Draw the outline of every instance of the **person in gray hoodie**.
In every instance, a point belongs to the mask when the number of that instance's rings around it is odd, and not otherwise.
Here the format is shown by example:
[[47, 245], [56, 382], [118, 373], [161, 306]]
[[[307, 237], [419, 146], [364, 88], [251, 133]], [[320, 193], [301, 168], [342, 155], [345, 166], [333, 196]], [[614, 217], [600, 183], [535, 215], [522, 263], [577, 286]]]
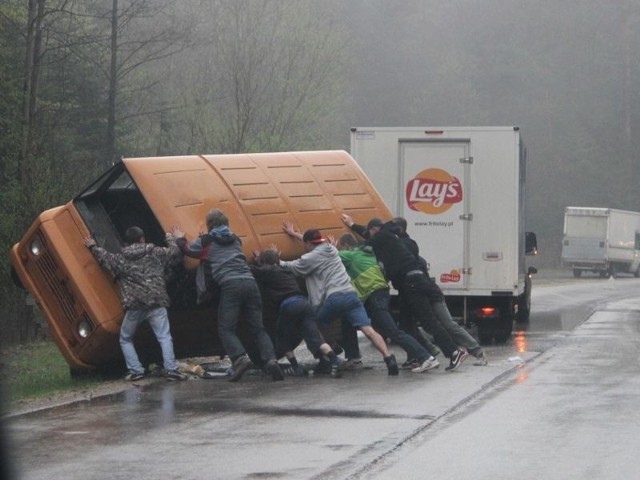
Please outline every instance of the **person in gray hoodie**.
[[273, 344], [263, 325], [262, 311], [263, 307], [259, 288], [244, 255], [240, 239], [230, 230], [227, 216], [220, 209], [212, 209], [207, 214], [206, 221], [209, 232], [189, 242], [183, 237], [177, 239], [177, 244], [187, 256], [204, 260], [205, 276], [213, 281], [219, 289], [219, 300], [217, 314], [218, 334], [227, 354], [233, 362], [232, 374], [229, 380], [236, 382], [249, 369], [252, 363], [237, 334], [237, 327], [240, 320], [245, 322], [258, 350], [266, 372], [276, 381], [285, 379], [283, 373], [276, 359]]
[[296, 230], [291, 222], [284, 221], [283, 229], [287, 234], [302, 241], [306, 252], [298, 259], [290, 261], [279, 261], [282, 267], [305, 279], [310, 302], [317, 310], [317, 322], [321, 328], [328, 326], [335, 318], [343, 318], [365, 335], [376, 349], [381, 353], [386, 364], [389, 375], [398, 375], [399, 371], [395, 357], [388, 349], [385, 341], [373, 328], [362, 303], [358, 297], [340, 257], [337, 249], [323, 238], [319, 230], [311, 229], [302, 234]]

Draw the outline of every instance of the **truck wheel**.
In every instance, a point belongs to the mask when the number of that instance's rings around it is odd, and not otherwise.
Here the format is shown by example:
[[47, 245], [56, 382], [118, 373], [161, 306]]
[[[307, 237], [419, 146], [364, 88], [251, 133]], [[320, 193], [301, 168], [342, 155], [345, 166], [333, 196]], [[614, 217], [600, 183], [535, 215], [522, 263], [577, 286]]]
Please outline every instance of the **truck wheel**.
[[530, 319], [531, 299], [531, 280], [528, 276], [525, 281], [525, 290], [523, 294], [519, 300], [518, 307], [518, 311], [515, 317], [515, 321], [519, 323], [528, 323]]
[[497, 344], [503, 344], [507, 342], [511, 335], [511, 332], [501, 332], [495, 334], [495, 339]]
[[636, 271], [635, 271], [634, 275], [637, 279], [638, 278], [640, 277], [640, 265]]
[[602, 278], [607, 278], [609, 275], [609, 271], [607, 270], [603, 270], [599, 271], [599, 276]]
[[573, 269], [573, 276], [576, 278], [580, 278], [582, 271], [578, 269]]
[[478, 337], [480, 344], [485, 346], [487, 345], [491, 345], [493, 340], [493, 335], [489, 332], [483, 331], [479, 327], [478, 332]]
[[506, 342], [510, 337], [513, 329], [513, 325], [515, 318], [513, 311], [513, 305], [509, 302], [508, 304], [504, 305], [500, 308], [500, 315], [499, 322], [495, 331], [494, 336], [496, 343], [502, 344]]

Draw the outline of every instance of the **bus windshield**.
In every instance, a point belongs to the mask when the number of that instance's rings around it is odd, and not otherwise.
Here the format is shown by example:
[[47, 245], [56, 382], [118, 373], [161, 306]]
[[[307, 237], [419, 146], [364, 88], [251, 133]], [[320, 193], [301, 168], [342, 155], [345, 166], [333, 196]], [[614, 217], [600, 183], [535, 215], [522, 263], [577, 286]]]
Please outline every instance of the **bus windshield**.
[[145, 233], [146, 240], [161, 246], [164, 242], [164, 232], [148, 204], [125, 167], [124, 163], [120, 162], [107, 171], [85, 190], [74, 198], [73, 202], [83, 220], [99, 245], [111, 251], [119, 251], [124, 245], [125, 230], [134, 225], [141, 227]]

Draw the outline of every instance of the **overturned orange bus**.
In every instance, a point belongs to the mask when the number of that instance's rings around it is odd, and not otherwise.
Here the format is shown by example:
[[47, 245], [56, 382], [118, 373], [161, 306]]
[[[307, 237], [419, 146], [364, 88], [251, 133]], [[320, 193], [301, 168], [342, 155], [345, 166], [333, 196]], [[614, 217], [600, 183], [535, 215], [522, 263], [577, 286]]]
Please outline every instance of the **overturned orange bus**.
[[[165, 233], [173, 225], [179, 225], [190, 239], [205, 231], [205, 215], [212, 207], [220, 208], [229, 216], [231, 229], [242, 239], [245, 255], [250, 259], [253, 251], [276, 244], [286, 260], [303, 254], [303, 247], [282, 231], [282, 220], [291, 220], [301, 230], [318, 227], [326, 234], [338, 236], [345, 231], [339, 213], [346, 212], [358, 222], [365, 223], [372, 217], [391, 218], [391, 213], [361, 169], [346, 151], [297, 152], [136, 158], [124, 158], [68, 203], [42, 213], [10, 252], [15, 278], [33, 296], [47, 321], [53, 338], [73, 372], [99, 369], [125, 369], [118, 338], [123, 312], [119, 299], [117, 281], [102, 270], [83, 243], [83, 238], [91, 233], [99, 245], [111, 251], [118, 251], [123, 245], [124, 232], [131, 225], [142, 226], [148, 241], [163, 246]], [[194, 277], [196, 262], [186, 258], [171, 274], [168, 287], [172, 303], [169, 312], [175, 351], [178, 358], [224, 354], [217, 333], [215, 300], [207, 305], [197, 306]], [[157, 362], [162, 358], [150, 328], [140, 328], [136, 338], [136, 345], [143, 363]], [[271, 334], [274, 330], [274, 315], [265, 304], [265, 325]]]

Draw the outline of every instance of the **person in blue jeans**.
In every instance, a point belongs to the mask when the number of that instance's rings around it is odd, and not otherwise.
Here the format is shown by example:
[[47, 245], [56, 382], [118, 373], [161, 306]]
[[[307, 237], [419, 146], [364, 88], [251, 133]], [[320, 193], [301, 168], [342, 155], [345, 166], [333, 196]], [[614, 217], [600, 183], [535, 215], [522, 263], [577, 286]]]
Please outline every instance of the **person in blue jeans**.
[[263, 325], [261, 294], [244, 255], [240, 239], [230, 230], [227, 216], [220, 209], [212, 209], [207, 213], [206, 222], [209, 232], [189, 242], [184, 236], [176, 240], [186, 256], [204, 260], [205, 274], [219, 289], [219, 301], [217, 314], [218, 334], [225, 350], [233, 364], [232, 374], [229, 380], [233, 382], [238, 381], [250, 367], [252, 363], [237, 334], [237, 328], [241, 319], [245, 323], [258, 350], [266, 372], [276, 381], [285, 379], [283, 373], [276, 359], [273, 344]]
[[437, 345], [446, 357], [450, 359], [450, 365], [444, 369], [448, 371], [456, 370], [465, 361], [469, 354], [464, 348], [458, 348], [448, 332], [444, 328], [437, 319], [429, 300], [429, 292], [432, 287], [430, 280], [423, 270], [419, 260], [396, 234], [397, 225], [392, 221], [383, 224], [379, 219], [372, 219], [366, 227], [354, 223], [353, 219], [348, 214], [341, 214], [342, 221], [354, 232], [366, 240], [366, 244], [372, 247], [378, 261], [382, 263], [387, 277], [398, 292], [402, 306], [407, 309], [408, 317], [419, 323], [429, 333], [433, 336]]
[[296, 276], [290, 271], [279, 265], [280, 260], [278, 248], [273, 247], [259, 252], [254, 252], [254, 261], [251, 267], [252, 272], [262, 291], [264, 300], [272, 302], [277, 309], [277, 315], [275, 343], [277, 357], [285, 356], [291, 365], [294, 376], [305, 376], [307, 372], [298, 362], [294, 352], [303, 338], [307, 348], [315, 358], [325, 362], [329, 365], [329, 372], [333, 378], [340, 378], [342, 374], [342, 363], [331, 347], [324, 339], [318, 328], [315, 311], [309, 302], [298, 282]]
[[358, 297], [336, 248], [324, 239], [318, 229], [309, 229], [302, 234], [296, 230], [291, 222], [285, 221], [283, 229], [289, 235], [302, 241], [306, 252], [298, 259], [290, 261], [281, 261], [279, 265], [305, 279], [310, 302], [317, 310], [317, 321], [320, 326], [328, 326], [334, 319], [343, 318], [365, 335], [376, 349], [382, 354], [389, 375], [398, 375], [399, 372], [395, 356], [390, 353], [384, 339], [373, 329], [363, 305]]
[[119, 280], [121, 301], [125, 312], [120, 331], [120, 344], [128, 372], [124, 379], [131, 381], [140, 380], [146, 376], [145, 367], [141, 364], [134, 345], [134, 335], [142, 322], [148, 321], [161, 347], [165, 376], [170, 380], [183, 380], [188, 377], [180, 372], [175, 358], [167, 311], [170, 301], [166, 288], [165, 270], [182, 257], [174, 239], [176, 235], [181, 236], [182, 232], [176, 228], [166, 235], [167, 247], [161, 247], [146, 242], [144, 232], [140, 227], [132, 226], [125, 231], [126, 246], [118, 253], [112, 253], [98, 246], [95, 240], [91, 236], [85, 237], [84, 242], [103, 269], [113, 274]]
[[358, 242], [352, 234], [348, 233], [339, 238], [337, 245], [340, 257], [365, 308], [374, 328], [382, 335], [401, 347], [409, 357], [416, 360], [416, 365], [410, 370], [414, 373], [421, 373], [439, 367], [439, 363], [416, 339], [399, 328], [389, 310], [390, 295], [388, 283], [371, 248], [367, 246], [359, 246]]

